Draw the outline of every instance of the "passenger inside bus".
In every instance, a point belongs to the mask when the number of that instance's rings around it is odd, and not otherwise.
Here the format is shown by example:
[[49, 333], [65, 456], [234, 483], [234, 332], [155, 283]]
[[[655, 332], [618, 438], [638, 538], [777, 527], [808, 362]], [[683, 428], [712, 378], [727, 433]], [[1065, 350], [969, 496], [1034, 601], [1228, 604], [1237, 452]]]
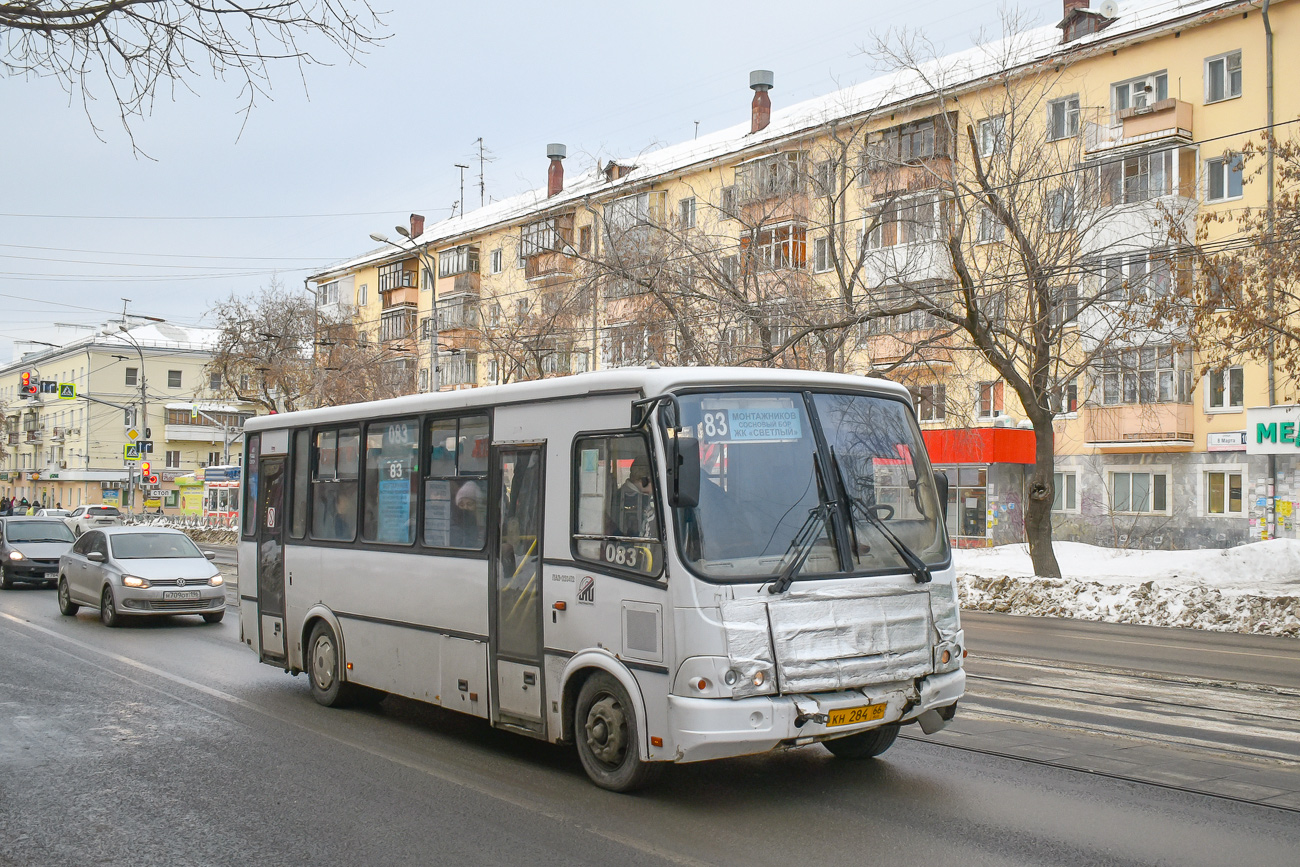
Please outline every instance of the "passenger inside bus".
[[644, 455], [639, 455], [633, 459], [628, 476], [618, 488], [615, 495], [611, 498], [606, 530], [607, 535], [629, 538], [658, 538], [652, 482], [647, 459]]
[[466, 481], [456, 492], [450, 522], [451, 546], [457, 548], [478, 549], [483, 545], [483, 528], [478, 517], [483, 507], [483, 493], [481, 488], [476, 482]]

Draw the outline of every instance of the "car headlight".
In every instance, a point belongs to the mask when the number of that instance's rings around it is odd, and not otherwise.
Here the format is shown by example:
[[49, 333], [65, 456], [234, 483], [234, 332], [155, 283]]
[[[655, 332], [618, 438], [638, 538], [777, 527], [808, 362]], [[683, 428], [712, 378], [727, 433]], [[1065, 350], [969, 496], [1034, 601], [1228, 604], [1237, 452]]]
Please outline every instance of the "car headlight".
[[208, 579], [209, 585], [214, 586], [218, 586], [224, 583], [223, 575], [217, 574]]
[[11, 560], [18, 561], [24, 559], [24, 555], [19, 551], [15, 550], [10, 552], [9, 556]]
[[122, 577], [122, 582], [124, 586], [136, 588], [141, 588], [148, 587], [149, 583], [146, 579], [136, 576], [124, 574]]

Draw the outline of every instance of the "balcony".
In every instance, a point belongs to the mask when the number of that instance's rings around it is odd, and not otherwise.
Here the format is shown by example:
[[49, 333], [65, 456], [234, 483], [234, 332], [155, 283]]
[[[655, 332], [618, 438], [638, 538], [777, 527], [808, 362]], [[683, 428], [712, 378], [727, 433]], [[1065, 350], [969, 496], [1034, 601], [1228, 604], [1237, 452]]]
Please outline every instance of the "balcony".
[[417, 309], [415, 303], [403, 303], [386, 308], [381, 314], [379, 336], [380, 342], [403, 341], [413, 339], [416, 333], [417, 323]]
[[1110, 406], [1085, 406], [1080, 412], [1085, 424], [1087, 444], [1105, 453], [1148, 452], [1178, 452], [1191, 451], [1193, 447], [1194, 407], [1192, 403], [1159, 403]]
[[20, 436], [18, 432], [7, 432], [7, 445], [18, 445], [20, 440]]
[[25, 441], [29, 443], [41, 442], [44, 437], [44, 431], [40, 429], [29, 429], [25, 431]]
[[529, 256], [525, 259], [525, 279], [530, 280], [560, 275], [569, 275], [573, 273], [574, 259], [562, 253], [554, 252], [544, 252]]
[[1193, 141], [1192, 104], [1169, 97], [1147, 106], [1123, 109], [1114, 117], [1108, 113], [1084, 124], [1084, 153], [1089, 156], [1123, 147], [1171, 139], [1188, 142]]

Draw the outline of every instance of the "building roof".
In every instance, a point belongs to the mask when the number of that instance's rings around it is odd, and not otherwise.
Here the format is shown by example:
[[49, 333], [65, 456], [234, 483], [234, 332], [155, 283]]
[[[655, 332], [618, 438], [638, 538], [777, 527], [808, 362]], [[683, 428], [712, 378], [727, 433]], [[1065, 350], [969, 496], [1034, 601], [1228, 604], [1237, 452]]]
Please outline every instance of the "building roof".
[[143, 350], [160, 350], [166, 352], [212, 352], [216, 347], [220, 331], [216, 329], [175, 325], [171, 323], [151, 323], [131, 326], [124, 334], [117, 330], [121, 324], [113, 322], [90, 334], [76, 338], [58, 347], [52, 347], [28, 353], [7, 365], [0, 366], [0, 376], [32, 367], [74, 352], [82, 352], [93, 346], [110, 351], [135, 352], [137, 344]]
[[[635, 166], [618, 180], [608, 181], [598, 167], [566, 177], [563, 192], [548, 198], [544, 186], [433, 224], [414, 240], [417, 245], [438, 245], [577, 202], [586, 197], [626, 188], [629, 192], [648, 181], [680, 172], [690, 167], [761, 148], [812, 131], [832, 120], [852, 117], [872, 110], [895, 109], [933, 92], [936, 78], [951, 91], [967, 88], [994, 73], [1096, 50], [1104, 50], [1210, 12], [1254, 5], [1247, 0], [1122, 0], [1119, 15], [1107, 28], [1063, 44], [1057, 24], [1047, 25], [944, 56], [928, 64], [922, 72], [895, 71], [813, 99], [772, 110], [769, 126], [751, 134], [749, 121], [616, 162]], [[401, 257], [391, 245], [385, 245], [320, 271], [309, 280], [340, 276], [358, 268]]]

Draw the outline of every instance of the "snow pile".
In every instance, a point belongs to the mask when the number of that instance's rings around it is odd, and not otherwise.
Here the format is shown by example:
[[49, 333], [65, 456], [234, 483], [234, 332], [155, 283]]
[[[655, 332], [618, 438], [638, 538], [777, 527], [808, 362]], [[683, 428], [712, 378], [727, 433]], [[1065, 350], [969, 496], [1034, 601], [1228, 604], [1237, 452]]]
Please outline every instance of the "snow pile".
[[1222, 550], [1160, 551], [1110, 549], [1079, 543], [1060, 542], [1054, 546], [1063, 575], [1062, 579], [1034, 577], [1026, 544], [953, 551], [963, 608], [1018, 614], [1300, 637], [1300, 541], [1281, 538]]

